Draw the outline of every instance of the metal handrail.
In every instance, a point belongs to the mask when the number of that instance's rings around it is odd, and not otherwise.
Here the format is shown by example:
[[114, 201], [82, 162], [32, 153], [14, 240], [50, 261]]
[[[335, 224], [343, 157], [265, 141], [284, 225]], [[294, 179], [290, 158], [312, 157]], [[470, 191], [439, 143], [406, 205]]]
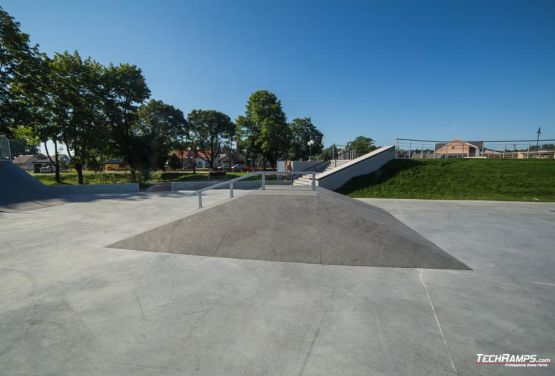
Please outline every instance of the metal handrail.
[[331, 163], [331, 160], [323, 160], [325, 161], [321, 161], [315, 165], [308, 167], [304, 170], [302, 171], [312, 171], [309, 169], [314, 169], [314, 171], [316, 171], [316, 167], [318, 167], [323, 164], [326, 163]]
[[259, 171], [249, 173], [243, 176], [217, 183], [199, 190], [195, 191], [198, 197], [199, 209], [203, 207], [202, 204], [202, 192], [213, 189], [222, 186], [229, 185], [230, 194], [229, 198], [234, 198], [234, 183], [238, 181], [247, 179], [256, 176], [261, 176], [261, 188], [259, 189], [266, 190], [266, 175], [278, 175], [282, 174], [291, 175], [306, 175], [311, 174], [312, 178], [311, 187], [314, 192], [316, 189], [316, 171], [288, 171], [284, 173], [279, 172], [275, 171]]

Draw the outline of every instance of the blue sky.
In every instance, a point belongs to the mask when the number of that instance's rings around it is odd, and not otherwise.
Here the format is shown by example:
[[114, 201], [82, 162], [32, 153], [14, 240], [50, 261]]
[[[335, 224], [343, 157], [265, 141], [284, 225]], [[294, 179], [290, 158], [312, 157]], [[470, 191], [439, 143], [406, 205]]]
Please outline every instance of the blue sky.
[[235, 117], [243, 112], [249, 94], [258, 89], [267, 89], [279, 95], [289, 120], [307, 115], [323, 131], [325, 143], [343, 143], [359, 135], [373, 137], [379, 145], [392, 144], [396, 137], [427, 139], [447, 139], [455, 136], [470, 139], [533, 139], [538, 126], [542, 126], [544, 138], [555, 137], [555, 1], [452, 1], [397, 1], [393, 0], [339, 1], [212, 1], [208, 0], [156, 1], [2, 0], [2, 6], [21, 23], [21, 28], [48, 54], [65, 50], [76, 50], [103, 63], [130, 62], [142, 68], [153, 96], [178, 107], [186, 113], [194, 108], [217, 109]]

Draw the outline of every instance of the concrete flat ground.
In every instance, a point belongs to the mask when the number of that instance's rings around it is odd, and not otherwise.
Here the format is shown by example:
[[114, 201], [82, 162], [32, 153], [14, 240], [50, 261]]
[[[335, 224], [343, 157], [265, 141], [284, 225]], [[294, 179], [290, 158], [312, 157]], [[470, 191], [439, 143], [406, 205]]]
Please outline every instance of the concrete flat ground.
[[[396, 200], [366, 200], [390, 213], [474, 270], [411, 269], [288, 263], [149, 252], [106, 248], [110, 244], [177, 220], [197, 209], [196, 197], [177, 194], [144, 194], [99, 200], [87, 196], [75, 202], [24, 212], [0, 212], [0, 375], [449, 375], [553, 374], [553, 365], [543, 369], [512, 369], [499, 365], [476, 365], [476, 353], [537, 354], [539, 358], [555, 358], [555, 204]], [[212, 191], [204, 200], [205, 206], [226, 198], [227, 191]]]

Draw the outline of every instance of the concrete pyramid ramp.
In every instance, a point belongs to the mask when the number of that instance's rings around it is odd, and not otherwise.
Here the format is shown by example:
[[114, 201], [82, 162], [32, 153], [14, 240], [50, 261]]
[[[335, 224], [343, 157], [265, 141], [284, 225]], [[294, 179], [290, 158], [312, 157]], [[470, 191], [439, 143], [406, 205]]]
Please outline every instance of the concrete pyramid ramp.
[[136, 250], [243, 259], [320, 264], [386, 267], [448, 269], [469, 269], [467, 266], [383, 210], [328, 191], [268, 191], [255, 192], [203, 210], [184, 218], [113, 244], [108, 247]]
[[0, 208], [19, 209], [31, 209], [59, 203], [55, 200], [48, 187], [44, 185], [10, 161], [0, 161]]

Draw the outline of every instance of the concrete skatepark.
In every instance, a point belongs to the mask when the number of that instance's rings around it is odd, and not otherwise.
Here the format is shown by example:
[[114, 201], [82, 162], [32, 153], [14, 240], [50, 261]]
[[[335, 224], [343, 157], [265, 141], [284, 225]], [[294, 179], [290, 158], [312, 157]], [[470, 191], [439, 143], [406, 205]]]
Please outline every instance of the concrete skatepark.
[[[513, 369], [498, 365], [476, 365], [476, 354], [537, 354], [541, 358], [555, 358], [555, 300], [554, 257], [555, 203], [479, 202], [364, 199], [357, 205], [323, 191], [314, 193], [301, 187], [266, 191], [237, 190], [232, 201], [225, 190], [210, 191], [204, 196], [205, 209], [198, 210], [196, 197], [184, 193], [131, 193], [119, 195], [75, 195], [54, 205], [31, 210], [7, 210], [0, 212], [0, 370], [6, 375], [189, 375], [461, 375], [552, 374], [553, 368]], [[384, 243], [367, 246], [372, 255], [381, 255], [382, 265], [359, 255], [362, 245], [379, 237], [364, 238], [372, 229], [383, 234]], [[390, 246], [421, 247], [421, 256], [405, 264], [409, 255]], [[303, 258], [269, 251], [270, 244], [296, 248]], [[263, 225], [276, 216], [262, 217], [256, 206], [275, 210], [283, 222]], [[272, 242], [261, 245], [263, 229], [272, 227]], [[241, 257], [240, 251], [256, 250], [261, 257]], [[346, 259], [329, 252], [336, 247], [348, 253]], [[205, 248], [191, 250], [199, 239]], [[148, 242], [154, 232], [165, 235]], [[226, 213], [224, 222], [214, 213]], [[166, 248], [180, 243], [181, 249]]]

